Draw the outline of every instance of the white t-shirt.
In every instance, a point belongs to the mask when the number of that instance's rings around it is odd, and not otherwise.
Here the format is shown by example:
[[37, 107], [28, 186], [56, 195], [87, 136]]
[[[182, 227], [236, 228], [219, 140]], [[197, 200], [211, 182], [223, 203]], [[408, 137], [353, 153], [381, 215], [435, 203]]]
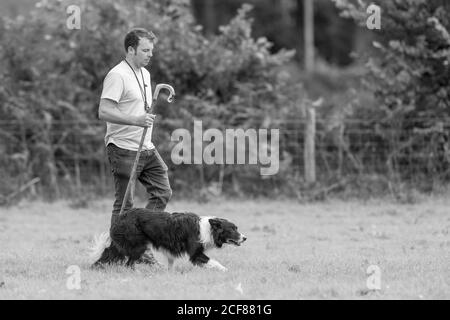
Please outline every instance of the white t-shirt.
[[[118, 103], [118, 108], [124, 113], [129, 115], [138, 116], [145, 115], [144, 100], [135, 75], [129, 65], [124, 60], [109, 71], [104, 80], [101, 99], [109, 99]], [[144, 128], [136, 126], [116, 124], [107, 122], [107, 128], [105, 138], [105, 145], [112, 143], [121, 148], [136, 151], [138, 150], [139, 145]], [[147, 100], [147, 104], [151, 107], [152, 99], [152, 94], [150, 74], [145, 68], [141, 68], [144, 78]], [[149, 150], [155, 148], [151, 140], [153, 126], [149, 126], [142, 148], [144, 150]], [[143, 91], [144, 89], [141, 72], [136, 73], [136, 74]]]

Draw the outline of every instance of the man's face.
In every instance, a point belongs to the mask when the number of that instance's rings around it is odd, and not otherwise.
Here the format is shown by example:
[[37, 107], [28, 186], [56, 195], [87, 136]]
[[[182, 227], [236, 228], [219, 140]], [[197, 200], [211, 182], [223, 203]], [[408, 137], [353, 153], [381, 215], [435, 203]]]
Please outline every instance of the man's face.
[[133, 58], [136, 65], [136, 66], [140, 67], [144, 67], [148, 65], [153, 54], [153, 51], [154, 45], [149, 39], [145, 38], [140, 38], [140, 40], [137, 48], [134, 54]]

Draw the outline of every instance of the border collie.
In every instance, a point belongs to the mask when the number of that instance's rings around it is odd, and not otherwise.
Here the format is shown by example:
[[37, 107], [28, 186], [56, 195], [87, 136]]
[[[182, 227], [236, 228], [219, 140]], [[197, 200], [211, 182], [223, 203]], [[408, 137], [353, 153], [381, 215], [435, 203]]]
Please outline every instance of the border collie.
[[214, 217], [201, 217], [193, 213], [180, 213], [154, 212], [147, 209], [137, 208], [127, 211], [117, 219], [110, 229], [110, 234], [104, 233], [95, 239], [91, 257], [96, 260], [92, 267], [97, 267], [107, 264], [127, 261], [126, 266], [133, 268], [136, 261], [150, 248], [161, 252], [167, 257], [169, 270], [171, 270], [175, 259], [187, 255], [194, 265], [226, 271], [228, 270], [218, 262], [208, 257], [205, 253], [210, 248], [221, 248], [225, 243], [239, 246], [246, 240], [245, 236], [237, 231], [236, 225], [227, 220]]

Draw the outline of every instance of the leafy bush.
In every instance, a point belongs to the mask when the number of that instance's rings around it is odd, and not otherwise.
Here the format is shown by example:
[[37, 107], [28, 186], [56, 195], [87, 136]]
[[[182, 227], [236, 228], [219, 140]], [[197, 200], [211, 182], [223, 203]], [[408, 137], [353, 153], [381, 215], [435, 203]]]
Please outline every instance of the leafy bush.
[[[170, 159], [170, 133], [178, 127], [190, 128], [194, 119], [202, 119], [204, 128], [270, 128], [276, 125], [272, 120], [282, 117], [288, 118], [295, 111], [302, 92], [280, 68], [293, 57], [293, 52], [284, 51], [274, 54], [268, 52], [271, 44], [263, 38], [253, 39], [251, 33], [251, 22], [247, 15], [251, 7], [243, 6], [230, 24], [221, 28], [220, 34], [207, 39], [192, 19], [188, 0], [156, 1], [137, 0], [129, 1], [100, 0], [96, 1], [44, 1], [39, 2], [28, 18], [3, 19], [0, 24], [0, 43], [3, 49], [0, 53], [1, 80], [0, 95], [0, 118], [4, 124], [0, 129], [0, 135], [9, 141], [0, 158], [6, 165], [14, 157], [22, 159], [22, 170], [9, 170], [9, 175], [24, 181], [39, 176], [46, 191], [55, 196], [60, 196], [65, 190], [63, 180], [67, 185], [67, 191], [72, 193], [75, 187], [80, 188], [82, 182], [92, 182], [105, 165], [103, 140], [104, 124], [97, 120], [97, 109], [103, 80], [108, 70], [123, 58], [123, 37], [130, 28], [138, 26], [153, 30], [159, 38], [152, 64], [150, 68], [153, 82], [165, 82], [173, 85], [177, 93], [176, 103], [168, 108], [162, 103], [155, 109], [161, 116], [157, 123], [154, 138], [165, 159]], [[201, 167], [205, 185], [221, 173], [225, 184], [239, 181], [240, 168]], [[70, 30], [66, 27], [67, 5], [78, 4], [81, 8], [81, 30]], [[175, 168], [171, 165], [172, 173], [176, 171], [175, 188], [184, 186], [182, 181], [199, 175], [195, 166]], [[259, 180], [255, 173], [251, 170], [246, 173]], [[10, 189], [18, 188], [11, 184]]]
[[[374, 93], [379, 103], [375, 110], [363, 109], [371, 114], [373, 131], [387, 146], [385, 152], [390, 178], [412, 180], [416, 178], [415, 183], [434, 180], [447, 181], [450, 177], [449, 165], [450, 157], [448, 150], [448, 128], [450, 92], [450, 37], [448, 31], [450, 27], [450, 2], [441, 0], [399, 0], [397, 1], [375, 1], [381, 8], [381, 30], [376, 32], [377, 40], [373, 43], [378, 53], [368, 58], [367, 66], [370, 76], [366, 80], [366, 87]], [[364, 1], [334, 0], [346, 17], [351, 17], [365, 27], [367, 18], [366, 9], [369, 3]]]

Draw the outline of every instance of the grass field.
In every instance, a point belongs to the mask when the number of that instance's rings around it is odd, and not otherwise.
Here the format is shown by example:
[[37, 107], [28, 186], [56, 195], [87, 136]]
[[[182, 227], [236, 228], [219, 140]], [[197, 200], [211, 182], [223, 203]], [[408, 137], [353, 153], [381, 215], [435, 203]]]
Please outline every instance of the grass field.
[[[111, 200], [92, 202], [87, 209], [71, 209], [65, 201], [49, 204], [39, 202], [23, 203], [11, 208], [0, 208], [0, 299], [450, 299], [450, 199], [431, 199], [416, 205], [401, 205], [377, 201], [363, 203], [335, 201], [306, 205], [291, 201], [221, 201], [217, 203], [172, 202], [167, 211], [192, 211], [202, 215], [214, 215], [232, 220], [249, 239], [243, 246], [211, 251], [209, 256], [219, 261], [230, 270], [226, 273], [194, 267], [186, 260], [176, 262], [174, 271], [138, 265], [135, 272], [119, 265], [103, 271], [90, 270], [87, 250], [94, 235], [106, 230], [109, 225]], [[380, 269], [381, 290], [369, 290], [367, 270], [372, 264]], [[81, 289], [68, 290], [67, 283], [73, 277], [66, 272], [70, 265], [80, 266]]]

